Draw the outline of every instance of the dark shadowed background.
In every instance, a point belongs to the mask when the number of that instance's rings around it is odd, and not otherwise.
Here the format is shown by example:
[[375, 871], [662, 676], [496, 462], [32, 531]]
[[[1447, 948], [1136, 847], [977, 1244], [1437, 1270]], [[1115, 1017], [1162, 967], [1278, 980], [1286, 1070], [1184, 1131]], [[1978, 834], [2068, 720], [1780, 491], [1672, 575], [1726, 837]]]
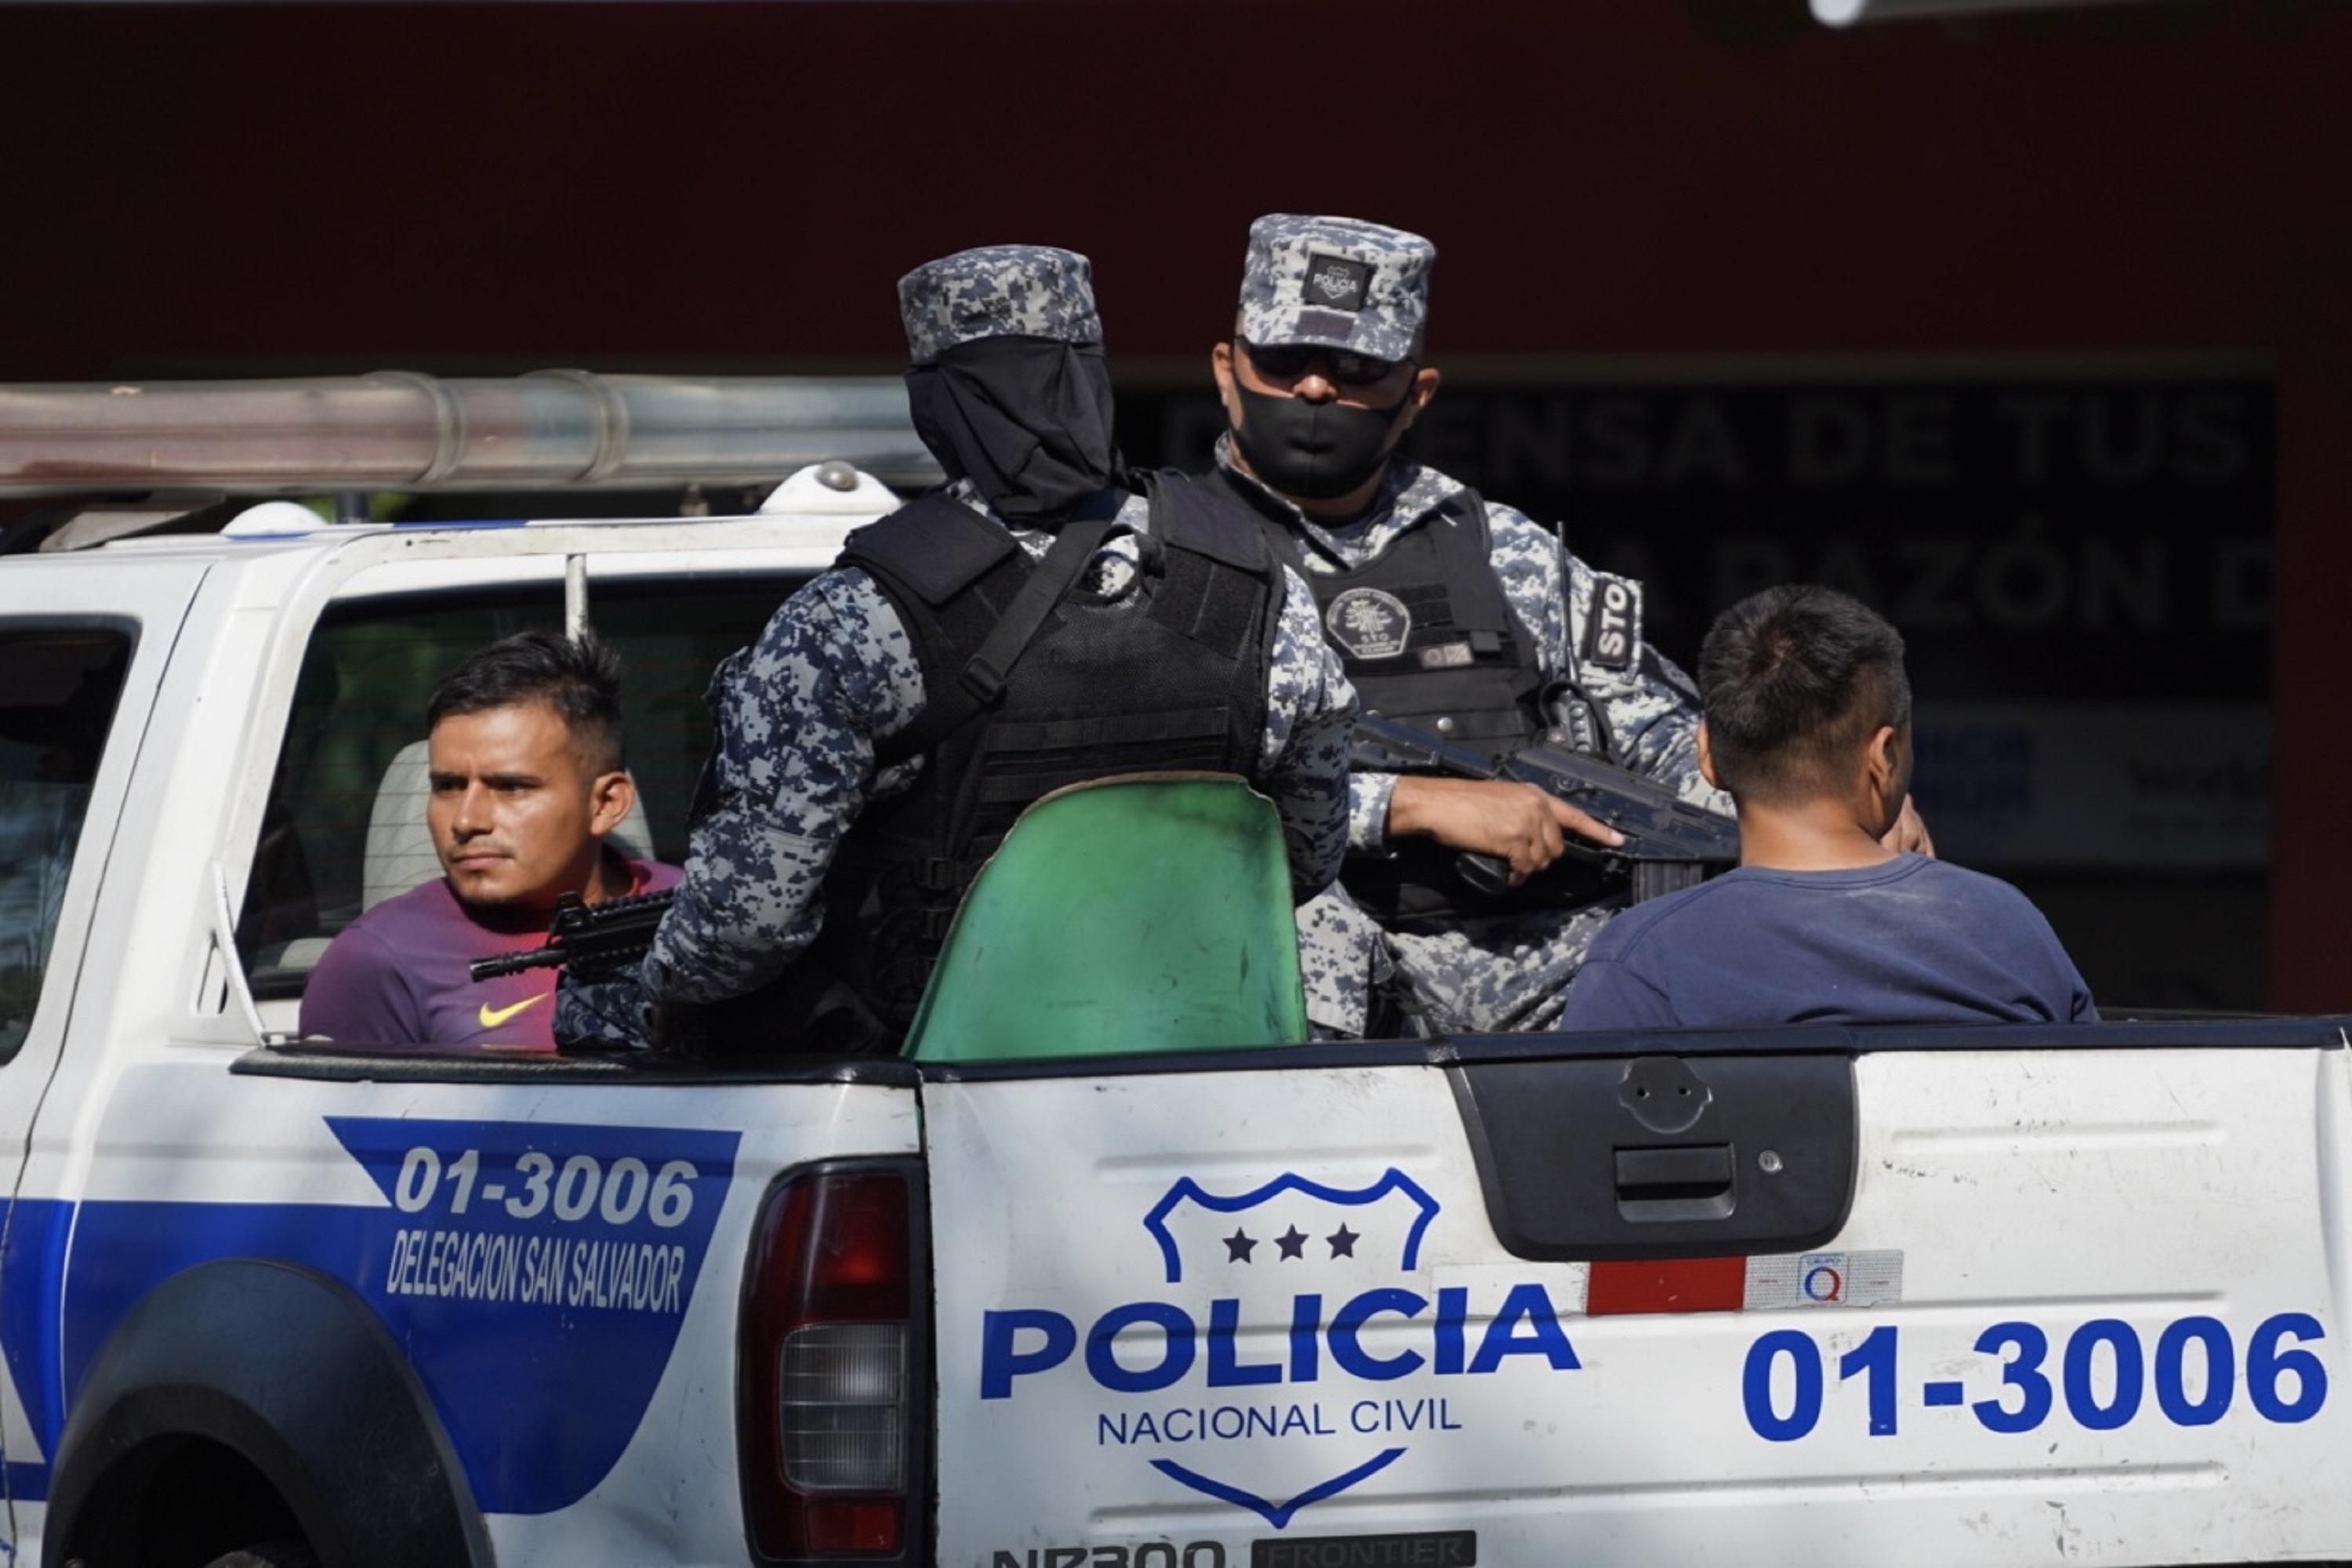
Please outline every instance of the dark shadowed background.
[[1263, 210], [1335, 211], [1421, 229], [1439, 244], [1430, 352], [1448, 384], [1418, 439], [1433, 460], [1562, 529], [1570, 549], [1650, 584], [1652, 639], [1686, 662], [1712, 611], [1763, 582], [1806, 577], [1869, 597], [1910, 637], [1921, 708], [1921, 798], [1946, 852], [2017, 880], [2043, 902], [2102, 994], [2120, 1002], [2352, 1007], [2334, 912], [2352, 864], [2335, 784], [2347, 757], [2337, 596], [2351, 575], [2352, 210], [2343, 199], [2352, 8], [2309, 0], [2142, 5], [1829, 33], [1783, 0], [1450, 5], [995, 1], [992, 4], [0, 7], [0, 381], [420, 369], [877, 370], [899, 362], [892, 279], [928, 255], [1003, 239], [1062, 243], [1094, 257], [1130, 457], [1197, 465], [1218, 419], [1204, 393], [1207, 346], [1229, 326], [1245, 225]]

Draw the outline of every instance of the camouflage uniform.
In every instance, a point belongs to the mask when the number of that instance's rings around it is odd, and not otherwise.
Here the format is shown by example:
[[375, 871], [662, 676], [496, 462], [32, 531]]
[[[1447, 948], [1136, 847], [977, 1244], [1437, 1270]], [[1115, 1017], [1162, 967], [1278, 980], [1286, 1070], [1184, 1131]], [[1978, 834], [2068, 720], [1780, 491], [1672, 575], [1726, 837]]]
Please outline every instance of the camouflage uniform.
[[[1434, 1027], [1448, 1032], [1540, 1029], [1553, 1025], [1585, 952], [1617, 904], [1541, 910], [1464, 921], [1442, 933], [1385, 932], [1337, 885], [1299, 910], [1303, 967], [1309, 977], [1309, 1014], [1322, 1034], [1360, 1034], [1367, 1019], [1370, 993], [1393, 965]], [[1591, 706], [1614, 762], [1675, 789], [1686, 800], [1729, 813], [1729, 799], [1706, 784], [1696, 766], [1697, 694], [1685, 673], [1639, 637], [1639, 584], [1597, 573], [1515, 508], [1486, 502], [1492, 563], [1512, 610], [1533, 638], [1544, 678], [1574, 685]], [[1253, 225], [1242, 296], [1242, 336], [1254, 344], [1308, 342], [1394, 361], [1418, 355], [1434, 247], [1417, 235], [1354, 220], [1273, 215]], [[1362, 515], [1337, 527], [1309, 517], [1236, 468], [1230, 433], [1217, 441], [1216, 460], [1230, 478], [1282, 509], [1309, 572], [1333, 573], [1362, 567], [1442, 511], [1465, 487], [1443, 473], [1399, 456], [1391, 459], [1372, 502]], [[1386, 825], [1397, 775], [1359, 773], [1349, 779], [1349, 851], [1362, 856], [1390, 853]], [[1582, 658], [1600, 593], [1611, 586], [1630, 596], [1637, 649], [1621, 668]], [[1328, 308], [1336, 286], [1356, 309]], [[1316, 269], [1337, 261], [1344, 268], [1318, 280]]]
[[1311, 343], [1392, 362], [1417, 355], [1427, 319], [1427, 278], [1435, 259], [1434, 247], [1421, 235], [1349, 218], [1276, 214], [1257, 218], [1250, 230], [1240, 302], [1242, 337], [1259, 344]]
[[967, 342], [1002, 336], [1037, 337], [1080, 344], [1101, 344], [1103, 333], [1091, 287], [1090, 261], [1082, 255], [1051, 247], [1001, 246], [972, 248], [920, 266], [898, 280], [898, 292], [912, 364], [930, 364], [947, 349]]
[[[912, 724], [926, 706], [921, 667], [896, 610], [865, 571], [839, 567], [822, 574], [785, 601], [753, 645], [729, 657], [714, 674], [708, 698], [719, 731], [712, 765], [717, 804], [696, 820], [682, 882], [636, 979], [600, 984], [562, 984], [555, 1026], [559, 1040], [639, 1047], [651, 1037], [643, 1005], [709, 1003], [744, 994], [775, 978], [815, 937], [824, 912], [821, 889], [836, 848], [868, 804], [907, 790], [927, 763], [921, 755], [877, 769], [877, 745]], [[1346, 756], [1356, 701], [1338, 660], [1323, 643], [1312, 594], [1287, 571], [1269, 677], [1265, 723], [1255, 782], [1279, 809], [1294, 884], [1320, 889], [1335, 877], [1346, 843]], [[956, 255], [909, 275], [899, 286], [910, 347], [919, 364], [955, 343], [998, 334], [1099, 341], [1084, 258], [1040, 247], [996, 247]], [[1082, 575], [1079, 587], [1110, 602], [1132, 599], [1149, 505], [1131, 495], [1116, 514], [1119, 527]], [[1033, 560], [1044, 556], [1054, 537], [1043, 530], [1014, 530], [1014, 538]], [[1001, 522], [967, 482], [950, 491], [982, 515]]]

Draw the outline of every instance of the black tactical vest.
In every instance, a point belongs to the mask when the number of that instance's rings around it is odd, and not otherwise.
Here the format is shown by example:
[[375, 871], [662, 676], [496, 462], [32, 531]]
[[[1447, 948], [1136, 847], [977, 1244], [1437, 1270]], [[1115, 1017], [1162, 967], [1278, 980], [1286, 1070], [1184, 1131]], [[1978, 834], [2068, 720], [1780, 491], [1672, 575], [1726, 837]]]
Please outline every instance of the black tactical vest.
[[[1533, 743], [1545, 729], [1541, 700], [1546, 684], [1535, 640], [1512, 609], [1491, 560], [1491, 535], [1482, 498], [1465, 487], [1443, 510], [1409, 530], [1370, 564], [1340, 572], [1308, 571], [1300, 557], [1294, 520], [1220, 467], [1215, 477], [1225, 491], [1248, 503], [1282, 560], [1295, 563], [1317, 599], [1327, 640], [1340, 657], [1363, 710], [1420, 729], [1494, 759]], [[1484, 894], [1461, 880], [1453, 851], [1425, 841], [1406, 841], [1393, 857], [1350, 856], [1341, 876], [1349, 892], [1382, 922], [1391, 924], [1509, 912], [1528, 902], [1514, 893]]]
[[[925, 765], [908, 792], [868, 805], [839, 848], [825, 888], [826, 915], [819, 940], [778, 984], [780, 1006], [766, 1016], [818, 1047], [892, 1049], [912, 1018], [963, 892], [1024, 808], [1056, 788], [1122, 773], [1181, 769], [1254, 774], [1262, 749], [1272, 645], [1279, 605], [1280, 566], [1246, 515], [1181, 476], [1140, 476], [1152, 508], [1137, 587], [1113, 604], [1077, 589], [1066, 594], [1003, 678], [999, 694], [927, 745], [880, 743], [881, 767], [920, 753]], [[944, 496], [928, 496], [854, 533], [836, 564], [866, 570], [887, 596], [915, 647], [922, 669], [927, 713], [945, 710], [980, 646], [1037, 567], [1003, 526]]]

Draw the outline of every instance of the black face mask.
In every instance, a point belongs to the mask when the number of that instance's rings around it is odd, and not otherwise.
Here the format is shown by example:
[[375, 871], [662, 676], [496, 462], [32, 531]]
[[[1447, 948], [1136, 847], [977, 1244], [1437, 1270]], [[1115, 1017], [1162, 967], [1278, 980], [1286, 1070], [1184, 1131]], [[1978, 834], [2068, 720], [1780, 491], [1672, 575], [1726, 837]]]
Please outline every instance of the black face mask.
[[1291, 395], [1262, 393], [1234, 382], [1244, 407], [1244, 417], [1233, 435], [1252, 472], [1272, 489], [1286, 495], [1322, 500], [1347, 494], [1370, 479], [1389, 454], [1391, 435], [1411, 398], [1411, 390], [1386, 409], [1362, 408], [1334, 401], [1315, 404]]
[[1100, 348], [1038, 338], [996, 337], [959, 344], [932, 363], [906, 372], [912, 419], [918, 433], [951, 479], [968, 479], [990, 504], [1008, 520], [1055, 521], [1109, 485], [1121, 466], [1112, 437], [1113, 405], [1108, 369]]

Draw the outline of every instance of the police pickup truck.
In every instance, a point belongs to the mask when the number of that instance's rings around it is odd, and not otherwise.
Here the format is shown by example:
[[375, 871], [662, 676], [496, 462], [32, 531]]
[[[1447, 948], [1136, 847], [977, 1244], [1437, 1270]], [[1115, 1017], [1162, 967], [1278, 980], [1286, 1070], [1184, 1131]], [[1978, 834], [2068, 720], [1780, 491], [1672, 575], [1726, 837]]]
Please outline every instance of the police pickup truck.
[[940, 1066], [774, 1052], [716, 1065], [326, 1048], [292, 1034], [303, 978], [335, 930], [435, 869], [415, 823], [423, 696], [465, 651], [517, 626], [590, 615], [629, 667], [627, 728], [646, 816], [623, 834], [675, 860], [705, 731], [701, 682], [889, 493], [841, 470], [789, 485], [777, 511], [747, 519], [453, 527], [328, 525], [269, 506], [213, 534], [164, 534], [0, 559], [0, 1559], [58, 1566], [951, 1563], [982, 1568], [1339, 1568], [1339, 1564], [2272, 1563], [2352, 1555], [2345, 1306], [2352, 1297], [2352, 1052], [2335, 1021], [2115, 1022], [2066, 1033], [2029, 1027], [1420, 1040]]

